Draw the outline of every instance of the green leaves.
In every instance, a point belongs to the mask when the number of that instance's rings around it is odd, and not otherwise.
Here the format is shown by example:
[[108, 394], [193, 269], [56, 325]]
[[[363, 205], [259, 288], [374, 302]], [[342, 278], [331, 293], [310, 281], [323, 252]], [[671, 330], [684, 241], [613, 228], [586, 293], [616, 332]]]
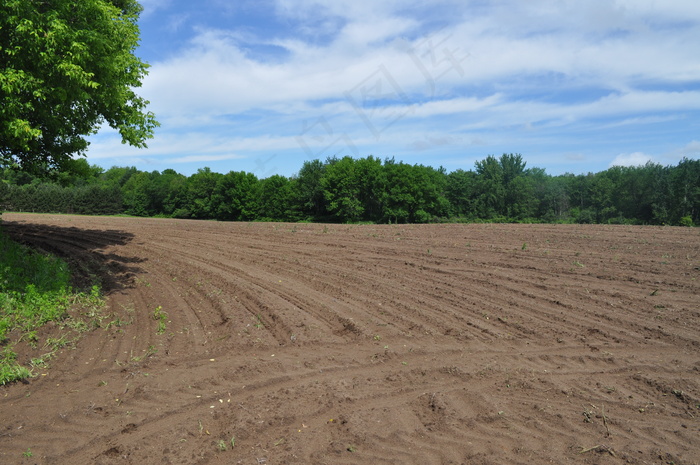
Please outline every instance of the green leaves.
[[[596, 174], [550, 176], [538, 168], [524, 169], [524, 163], [516, 163], [515, 176], [507, 175], [498, 158], [488, 157], [481, 172], [458, 170], [448, 173], [441, 169], [370, 157], [356, 159], [349, 157], [307, 161], [296, 176], [289, 178], [277, 174], [262, 180], [251, 173], [231, 171], [225, 175], [203, 168], [188, 178], [172, 170], [143, 172], [133, 168], [111, 168], [106, 171], [81, 159], [64, 161], [49, 183], [22, 170], [0, 167], [0, 208], [24, 211], [100, 214], [128, 213], [134, 215], [236, 221], [264, 220], [399, 223], [416, 223], [446, 220], [516, 222], [623, 223], [685, 225], [700, 225], [700, 160], [683, 159], [676, 167], [664, 167], [650, 163], [639, 167], [614, 167]], [[14, 130], [19, 134], [32, 128], [20, 122]]]
[[139, 147], [144, 147], [158, 125], [152, 113], [146, 111], [147, 102], [134, 92], [147, 72], [148, 66], [134, 55], [139, 39], [137, 20], [142, 7], [135, 1], [82, 0], [78, 2], [66, 0], [48, 2], [5, 0], [0, 7], [0, 163], [17, 163], [27, 169], [36, 171], [58, 166], [72, 155], [84, 151], [87, 147], [85, 136], [95, 132], [103, 121], [119, 131], [124, 142]]
[[[0, 385], [29, 377], [32, 372], [17, 363], [17, 355], [14, 351], [14, 343], [24, 339], [31, 345], [36, 344], [38, 340], [37, 329], [51, 321], [59, 322], [65, 320], [70, 308], [78, 309], [84, 304], [94, 309], [101, 305], [100, 289], [94, 286], [90, 295], [72, 292], [70, 285], [70, 272], [67, 264], [55, 257], [41, 254], [12, 241], [0, 231]], [[44, 347], [49, 346], [50, 339], [47, 339]]]

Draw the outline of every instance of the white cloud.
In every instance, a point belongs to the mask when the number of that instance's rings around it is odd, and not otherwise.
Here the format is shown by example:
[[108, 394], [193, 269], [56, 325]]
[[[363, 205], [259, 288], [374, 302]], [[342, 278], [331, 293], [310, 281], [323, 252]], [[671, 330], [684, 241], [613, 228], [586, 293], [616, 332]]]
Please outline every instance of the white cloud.
[[172, 32], [175, 32], [181, 29], [187, 22], [190, 18], [191, 15], [187, 13], [181, 14], [174, 14], [169, 17], [167, 22], [166, 29]]
[[198, 163], [203, 163], [215, 161], [231, 160], [236, 159], [242, 159], [246, 158], [245, 156], [233, 154], [229, 154], [225, 155], [194, 155], [174, 158], [170, 160], [170, 162], [176, 164], [197, 162]]
[[407, 145], [409, 149], [415, 151], [424, 151], [432, 149], [436, 147], [452, 145], [460, 141], [456, 138], [448, 136], [442, 135], [432, 136], [428, 135], [423, 138], [414, 141]]
[[[195, 15], [199, 29], [188, 27], [188, 12], [170, 0], [144, 0], [144, 17], [160, 11], [172, 28], [158, 24], [159, 29], [178, 36], [184, 48], [170, 50], [153, 63], [141, 92], [163, 125], [149, 146], [149, 157], [175, 157], [174, 162], [219, 160], [269, 151], [294, 150], [307, 157], [307, 148], [322, 152], [331, 142], [346, 147], [349, 140], [362, 154], [405, 147], [427, 151], [473, 146], [474, 138], [490, 141], [482, 150], [505, 147], [509, 151], [523, 151], [517, 144], [526, 141], [544, 147], [566, 140], [571, 144], [557, 153], [585, 154], [586, 161], [593, 160], [586, 137], [598, 129], [608, 141], [617, 141], [617, 133], [638, 131], [645, 136], [672, 120], [685, 129], [700, 110], [700, 66], [695, 49], [687, 44], [700, 43], [700, 2], [669, 0], [662, 2], [631, 0], [542, 0], [518, 1], [448, 0], [429, 2], [414, 0], [278, 0], [238, 3], [222, 16], [233, 17], [234, 10], [263, 9], [281, 25], [279, 31], [249, 25], [227, 29], [224, 21], [206, 21], [204, 14]], [[603, 166], [609, 153], [621, 153], [612, 163], [628, 164], [652, 158], [636, 149], [658, 154], [668, 152], [669, 142], [662, 146], [621, 147], [609, 145], [596, 156]], [[100, 135], [90, 149], [90, 158], [136, 157], [144, 154]], [[297, 136], [321, 117], [328, 123], [332, 133], [310, 133], [301, 147]], [[698, 148], [692, 144], [666, 154], [678, 158]], [[224, 0], [203, 0], [202, 11], [214, 3], [221, 13]], [[255, 52], [272, 47], [285, 51], [273, 55]], [[389, 120], [366, 121], [389, 114]]]
[[143, 8], [142, 17], [146, 17], [151, 15], [158, 10], [166, 8], [172, 3], [172, 0], [142, 0], [139, 2]]
[[641, 152], [633, 152], [635, 153], [623, 154], [618, 155], [610, 164], [609, 167], [616, 166], [639, 166], [643, 165], [652, 160], [652, 157], [648, 155]]
[[[407, 94], [422, 93], [429, 97], [437, 85], [446, 94], [455, 86], [486, 85], [500, 87], [506, 92], [531, 88], [537, 90], [543, 85], [556, 85], [559, 92], [567, 88], [594, 85], [624, 93], [632, 93], [637, 80], [680, 79], [700, 75], [700, 63], [695, 59], [693, 49], [682, 44], [700, 42], [700, 35], [693, 41], [687, 34], [671, 35], [645, 31], [632, 36], [589, 41], [585, 35], [593, 29], [586, 21], [566, 29], [550, 31], [542, 23], [540, 33], [529, 34], [534, 25], [521, 26], [537, 13], [546, 10], [551, 24], [573, 21], [565, 13], [583, 12], [592, 17], [613, 15], [601, 1], [594, 7], [576, 7], [576, 3], [564, 1], [565, 8], [551, 9], [548, 2], [518, 7], [521, 34], [518, 28], [498, 27], [498, 23], [506, 13], [496, 8], [494, 16], [470, 18], [440, 31], [439, 37], [431, 38], [434, 50], [423, 50], [426, 60], [441, 60], [442, 64], [431, 70], [421, 66], [406, 52], [429, 36], [430, 30], [414, 40], [392, 40], [418, 28], [419, 19], [391, 16], [398, 7], [398, 2], [378, 2], [380, 7], [371, 7], [365, 2], [352, 2], [352, 6], [340, 8], [336, 2], [314, 1], [278, 2], [278, 8], [304, 12], [318, 9], [344, 16], [348, 21], [329, 43], [318, 45], [298, 39], [258, 38], [259, 44], [272, 44], [286, 48], [288, 55], [281, 63], [267, 63], [245, 51], [239, 42], [240, 36], [229, 31], [201, 29], [185, 51], [173, 59], [153, 64], [143, 89], [157, 113], [202, 114], [235, 113], [249, 109], [307, 100], [342, 99], [344, 92], [354, 88], [382, 65]], [[459, 54], [464, 60], [459, 68], [446, 68], [447, 52]], [[374, 11], [387, 16], [361, 16], [359, 11]], [[541, 79], [557, 74], [563, 77], [556, 82]], [[697, 100], [691, 99], [687, 106], [698, 109]], [[625, 5], [614, 10], [627, 11], [631, 8]], [[666, 94], [659, 91], [658, 96], [663, 100]], [[602, 109], [600, 101], [595, 106]]]
[[107, 131], [93, 137], [91, 142], [89, 155], [91, 159], [119, 158], [128, 159], [142, 157], [146, 154], [151, 157], [174, 157], [172, 162], [181, 163], [193, 161], [212, 161], [245, 158], [249, 153], [283, 150], [297, 144], [294, 137], [274, 137], [267, 135], [241, 137], [237, 135], [224, 133], [216, 135], [200, 131], [196, 131], [180, 133], [176, 132], [158, 132], [153, 140], [148, 142], [149, 147], [146, 151], [122, 144], [117, 134], [113, 131]]
[[671, 114], [673, 115], [657, 116], [647, 116], [626, 118], [622, 120], [600, 126], [602, 128], [612, 128], [628, 126], [650, 125], [678, 120], [682, 118], [683, 114]]
[[418, 105], [412, 116], [423, 118], [439, 115], [446, 115], [460, 113], [477, 112], [489, 109], [498, 108], [499, 104], [503, 103], [503, 96], [499, 94], [495, 94], [484, 98], [455, 98], [447, 100], [441, 100], [431, 101]]
[[694, 140], [684, 146], [671, 150], [664, 154], [664, 158], [670, 160], [675, 164], [683, 158], [700, 159], [700, 141]]

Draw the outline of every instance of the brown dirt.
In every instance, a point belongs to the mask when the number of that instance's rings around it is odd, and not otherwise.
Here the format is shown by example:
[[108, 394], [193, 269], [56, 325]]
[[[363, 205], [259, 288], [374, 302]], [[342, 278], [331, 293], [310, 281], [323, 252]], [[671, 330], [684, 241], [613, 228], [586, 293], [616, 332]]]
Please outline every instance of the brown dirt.
[[[0, 462], [56, 464], [529, 464], [533, 463], [648, 464], [700, 464], [700, 235], [697, 228], [554, 225], [398, 225], [376, 226], [200, 222], [176, 220], [3, 214], [4, 228], [16, 238], [70, 258], [85, 281], [99, 276], [109, 297], [104, 327], [88, 333], [74, 349], [66, 349], [32, 380], [0, 388]], [[159, 306], [167, 315], [167, 329], [160, 335], [154, 312]]]

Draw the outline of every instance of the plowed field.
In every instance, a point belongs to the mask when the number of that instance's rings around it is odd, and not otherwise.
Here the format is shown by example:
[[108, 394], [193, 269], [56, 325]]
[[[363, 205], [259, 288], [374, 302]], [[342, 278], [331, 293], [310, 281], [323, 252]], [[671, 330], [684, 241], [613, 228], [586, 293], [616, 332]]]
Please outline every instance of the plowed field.
[[79, 270], [82, 284], [99, 279], [108, 298], [102, 327], [87, 333], [74, 348], [66, 348], [28, 383], [0, 387], [0, 463], [83, 464], [527, 464], [539, 463], [644, 464], [700, 464], [700, 230], [688, 228], [562, 225], [343, 225], [201, 222], [178, 220], [7, 214], [2, 215], [4, 229], [18, 240], [65, 257]]

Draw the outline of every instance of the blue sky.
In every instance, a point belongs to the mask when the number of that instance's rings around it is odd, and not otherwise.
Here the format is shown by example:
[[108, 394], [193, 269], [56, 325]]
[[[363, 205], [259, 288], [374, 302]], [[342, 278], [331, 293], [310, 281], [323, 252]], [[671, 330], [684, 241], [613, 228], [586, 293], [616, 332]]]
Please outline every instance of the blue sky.
[[652, 161], [674, 166], [683, 157], [700, 158], [700, 1], [687, 0], [449, 0], [431, 2], [408, 0], [186, 0], [142, 0], [140, 57], [152, 66], [138, 93], [147, 99], [162, 125], [144, 150], [121, 144], [117, 133], [106, 127], [92, 138], [87, 161], [104, 167], [133, 166], [146, 171], [170, 169], [189, 175], [206, 166], [217, 172], [248, 171], [262, 178], [275, 174], [294, 175], [306, 160], [337, 155], [392, 157], [407, 163], [468, 170], [488, 155], [519, 152], [531, 167], [545, 168], [549, 174], [599, 172], [614, 164], [631, 165]]

